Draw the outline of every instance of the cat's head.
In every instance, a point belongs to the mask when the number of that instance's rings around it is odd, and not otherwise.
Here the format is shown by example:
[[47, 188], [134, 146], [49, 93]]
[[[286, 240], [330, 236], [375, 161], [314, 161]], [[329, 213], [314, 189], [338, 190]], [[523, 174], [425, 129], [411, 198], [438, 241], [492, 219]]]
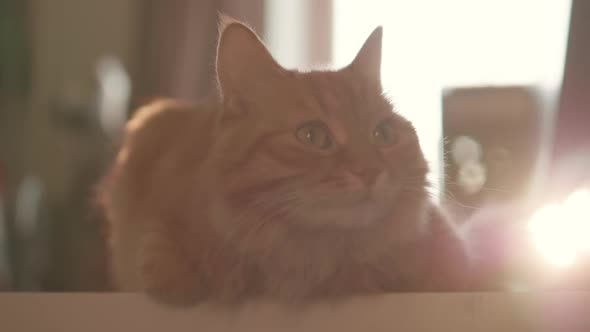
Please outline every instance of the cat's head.
[[380, 77], [382, 28], [378, 28], [370, 35], [350, 65], [340, 70], [300, 72], [283, 68], [274, 59], [254, 32], [239, 22], [229, 22], [222, 29], [218, 45], [217, 76], [222, 105], [212, 157], [218, 175], [216, 189], [224, 203], [224, 210], [239, 227], [271, 227], [277, 225], [306, 230], [360, 230], [396, 217], [410, 219], [426, 198], [425, 190], [427, 167], [414, 129], [408, 121], [393, 111], [391, 104], [383, 94]]

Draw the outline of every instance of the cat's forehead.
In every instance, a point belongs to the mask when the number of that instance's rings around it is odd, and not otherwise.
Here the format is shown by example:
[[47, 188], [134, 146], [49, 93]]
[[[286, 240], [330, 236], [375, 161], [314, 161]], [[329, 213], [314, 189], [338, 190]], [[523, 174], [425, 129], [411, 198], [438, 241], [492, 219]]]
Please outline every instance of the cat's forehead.
[[381, 114], [391, 112], [391, 104], [382, 96], [380, 84], [369, 81], [345, 69], [338, 71], [315, 71], [297, 74], [297, 103], [314, 115], [349, 122], [361, 122]]
[[310, 72], [301, 75], [300, 80], [304, 87], [302, 97], [306, 103], [315, 103], [320, 110], [327, 115], [336, 116], [342, 113], [349, 113], [354, 111], [360, 97], [361, 97], [362, 86], [357, 82], [357, 84], [349, 77], [345, 73], [339, 72]]

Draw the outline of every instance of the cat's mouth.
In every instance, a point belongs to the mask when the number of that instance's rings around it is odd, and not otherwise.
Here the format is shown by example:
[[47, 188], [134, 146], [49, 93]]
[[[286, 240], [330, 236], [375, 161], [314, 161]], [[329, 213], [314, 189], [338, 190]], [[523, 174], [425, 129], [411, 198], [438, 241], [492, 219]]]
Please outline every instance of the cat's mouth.
[[369, 190], [364, 190], [360, 191], [335, 193], [329, 196], [331, 197], [315, 198], [308, 197], [308, 204], [298, 210], [298, 214], [302, 219], [302, 226], [337, 228], [349, 228], [368, 227], [377, 223], [391, 213], [393, 208], [393, 204], [385, 204], [388, 200]]

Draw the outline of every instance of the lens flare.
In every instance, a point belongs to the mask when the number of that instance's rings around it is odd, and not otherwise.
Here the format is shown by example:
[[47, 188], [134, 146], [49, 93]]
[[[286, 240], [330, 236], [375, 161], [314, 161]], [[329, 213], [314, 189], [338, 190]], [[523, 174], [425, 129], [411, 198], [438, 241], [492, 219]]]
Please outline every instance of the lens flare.
[[531, 234], [533, 243], [542, 256], [550, 263], [556, 266], [564, 267], [573, 264], [580, 255], [586, 253], [590, 253], [590, 191], [586, 190], [578, 190], [570, 195], [567, 199], [560, 203], [549, 204], [536, 211], [531, 217], [528, 223], [528, 229]]

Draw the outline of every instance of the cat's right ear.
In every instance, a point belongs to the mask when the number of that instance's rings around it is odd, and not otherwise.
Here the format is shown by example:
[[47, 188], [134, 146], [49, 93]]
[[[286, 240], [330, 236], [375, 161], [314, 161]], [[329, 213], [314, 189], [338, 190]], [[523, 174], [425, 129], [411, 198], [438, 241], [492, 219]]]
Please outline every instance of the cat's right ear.
[[381, 68], [382, 46], [382, 40], [383, 30], [381, 26], [379, 26], [372, 32], [363, 45], [356, 56], [351, 65], [354, 70], [360, 74], [376, 82], [381, 82], [381, 74], [380, 76]]
[[216, 68], [219, 91], [224, 102], [230, 102], [234, 99], [247, 98], [262, 98], [275, 81], [284, 75], [284, 70], [274, 59], [257, 35], [245, 25], [225, 16], [221, 16], [220, 35], [217, 51]]

